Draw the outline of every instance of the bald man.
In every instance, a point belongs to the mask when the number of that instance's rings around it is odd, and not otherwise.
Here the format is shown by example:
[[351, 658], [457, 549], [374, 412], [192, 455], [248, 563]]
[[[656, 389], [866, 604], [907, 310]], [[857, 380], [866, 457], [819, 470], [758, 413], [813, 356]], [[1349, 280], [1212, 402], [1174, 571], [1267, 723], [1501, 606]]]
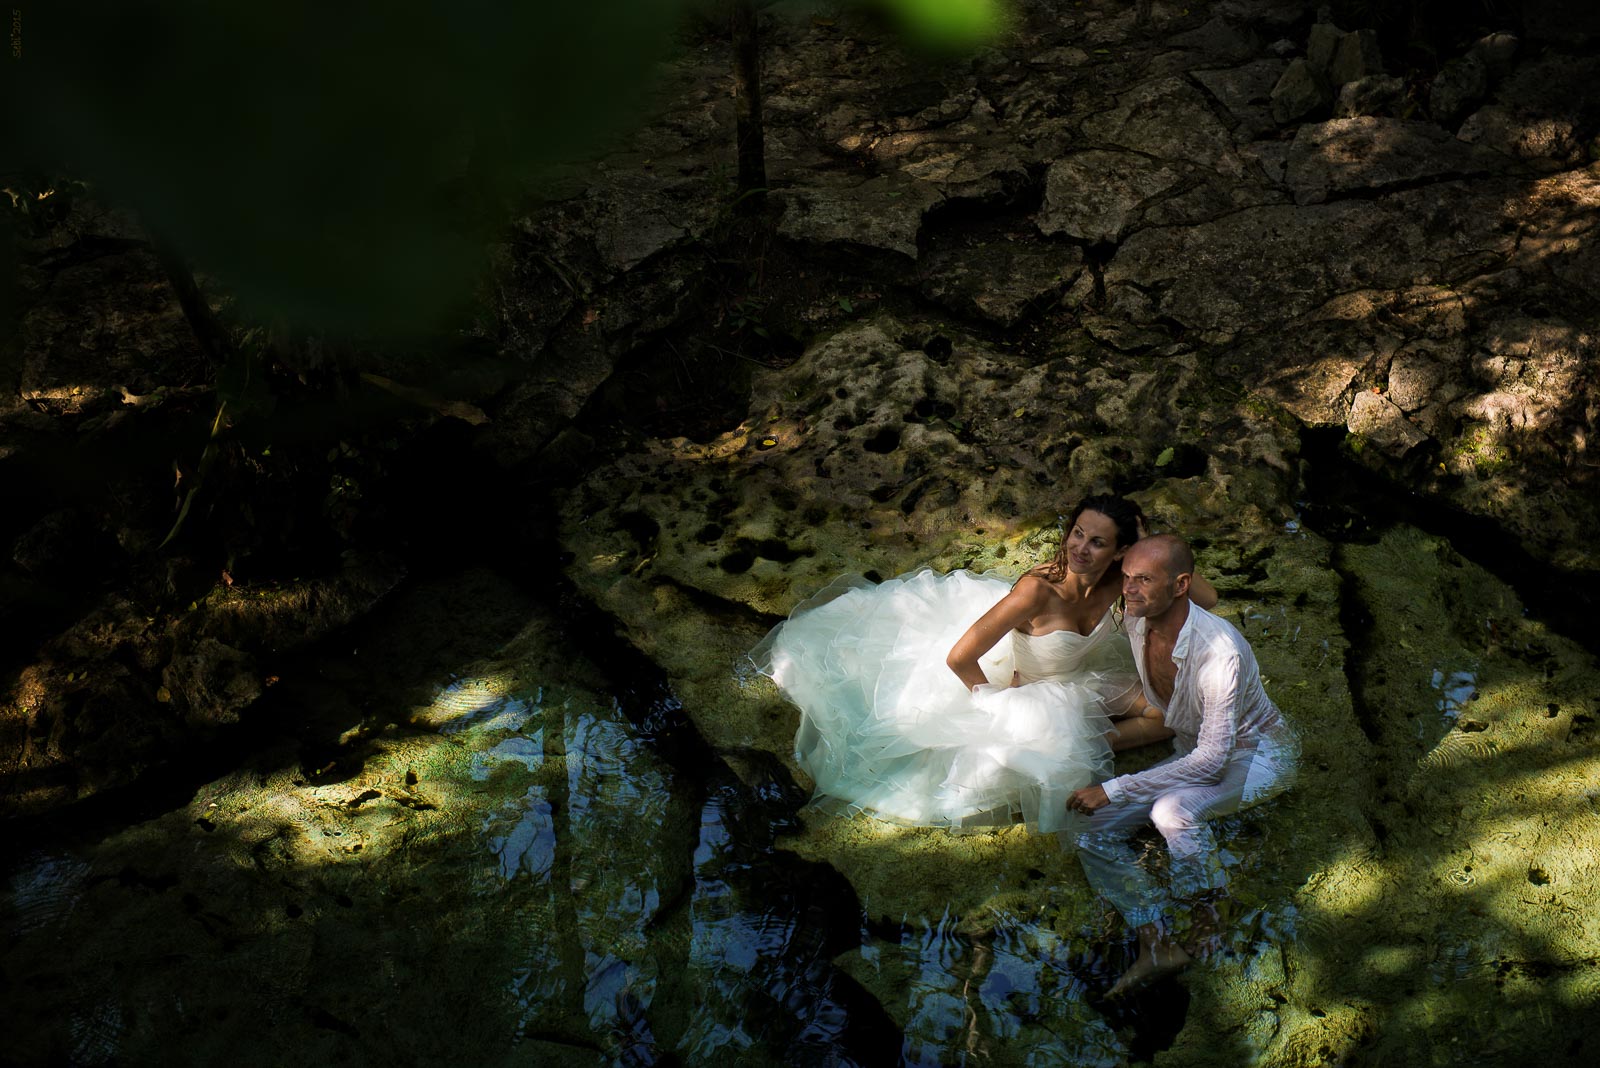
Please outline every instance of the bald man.
[[[1133, 544], [1122, 559], [1123, 585], [1130, 640], [1146, 698], [1162, 715], [1163, 730], [1174, 739], [1175, 755], [1150, 768], [1076, 791], [1068, 803], [1069, 809], [1090, 815], [1077, 841], [1088, 880], [1138, 932], [1141, 955], [1110, 991], [1114, 996], [1187, 966], [1198, 947], [1172, 931], [1173, 906], [1181, 901], [1196, 909], [1227, 883], [1207, 820], [1271, 796], [1288, 785], [1298, 751], [1294, 735], [1262, 688], [1256, 660], [1245, 638], [1230, 624], [1190, 601], [1189, 593], [1195, 559], [1187, 543], [1172, 535], [1155, 535]], [[1171, 860], [1169, 886], [1162, 885], [1140, 862], [1131, 837], [1152, 823], [1165, 838]]]

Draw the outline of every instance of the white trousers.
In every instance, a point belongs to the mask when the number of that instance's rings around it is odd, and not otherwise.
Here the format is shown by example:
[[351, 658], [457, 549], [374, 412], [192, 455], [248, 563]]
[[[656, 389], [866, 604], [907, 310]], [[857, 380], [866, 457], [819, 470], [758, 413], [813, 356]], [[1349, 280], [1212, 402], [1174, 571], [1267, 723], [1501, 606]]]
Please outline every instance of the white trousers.
[[[1133, 927], [1160, 923], [1170, 912], [1174, 898], [1190, 898], [1206, 890], [1225, 887], [1227, 879], [1208, 820], [1232, 813], [1282, 791], [1291, 781], [1297, 746], [1265, 740], [1255, 749], [1236, 750], [1227, 760], [1218, 783], [1175, 788], [1148, 802], [1114, 802], [1099, 809], [1080, 822], [1076, 841], [1087, 880]], [[1170, 859], [1168, 884], [1159, 881], [1142, 859], [1132, 840], [1145, 825], [1154, 825], [1166, 842]]]

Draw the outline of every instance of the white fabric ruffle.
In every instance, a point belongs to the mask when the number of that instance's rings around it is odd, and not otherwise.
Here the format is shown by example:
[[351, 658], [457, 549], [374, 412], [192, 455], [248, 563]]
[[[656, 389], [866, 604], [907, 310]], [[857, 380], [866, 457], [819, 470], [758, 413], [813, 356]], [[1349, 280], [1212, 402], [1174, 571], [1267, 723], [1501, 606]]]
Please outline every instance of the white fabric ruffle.
[[[1066, 631], [1035, 637], [1015, 632], [979, 662], [991, 684], [971, 694], [944, 662], [951, 648], [970, 626], [1009, 591], [1011, 579], [962, 571], [941, 574], [925, 569], [875, 584], [858, 576], [845, 576], [802, 604], [750, 653], [752, 659], [802, 711], [795, 744], [796, 761], [816, 782], [814, 806], [851, 815], [858, 812], [905, 825], [980, 829], [1023, 822], [1038, 832], [1062, 831], [1069, 823], [1065, 802], [1072, 791], [1110, 775], [1108, 709], [1118, 709], [1139, 689], [1126, 638], [1108, 614], [1089, 636]], [[1011, 686], [1014, 671], [1023, 684]]]

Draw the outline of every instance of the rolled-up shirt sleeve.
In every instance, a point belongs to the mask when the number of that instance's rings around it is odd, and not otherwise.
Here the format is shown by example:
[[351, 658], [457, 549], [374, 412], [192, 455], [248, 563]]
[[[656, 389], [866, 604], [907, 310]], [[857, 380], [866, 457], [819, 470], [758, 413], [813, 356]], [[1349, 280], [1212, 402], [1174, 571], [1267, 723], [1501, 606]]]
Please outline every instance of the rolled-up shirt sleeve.
[[1221, 634], [1209, 635], [1204, 648], [1190, 649], [1188, 659], [1197, 672], [1192, 685], [1175, 694], [1167, 716], [1181, 736], [1183, 727], [1199, 723], [1194, 746], [1189, 752], [1138, 773], [1115, 777], [1102, 785], [1111, 802], [1148, 802], [1175, 788], [1210, 784], [1220, 781], [1227, 761], [1235, 747], [1239, 729], [1241, 662], [1239, 650]]

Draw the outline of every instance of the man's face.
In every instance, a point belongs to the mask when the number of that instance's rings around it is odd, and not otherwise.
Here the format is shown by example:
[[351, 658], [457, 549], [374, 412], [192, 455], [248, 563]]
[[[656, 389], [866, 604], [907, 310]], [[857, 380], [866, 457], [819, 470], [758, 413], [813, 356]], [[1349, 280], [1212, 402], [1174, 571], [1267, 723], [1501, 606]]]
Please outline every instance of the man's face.
[[1127, 551], [1122, 561], [1123, 577], [1123, 591], [1128, 615], [1136, 617], [1159, 617], [1171, 606], [1179, 594], [1177, 576], [1172, 575], [1163, 554], [1136, 544]]

